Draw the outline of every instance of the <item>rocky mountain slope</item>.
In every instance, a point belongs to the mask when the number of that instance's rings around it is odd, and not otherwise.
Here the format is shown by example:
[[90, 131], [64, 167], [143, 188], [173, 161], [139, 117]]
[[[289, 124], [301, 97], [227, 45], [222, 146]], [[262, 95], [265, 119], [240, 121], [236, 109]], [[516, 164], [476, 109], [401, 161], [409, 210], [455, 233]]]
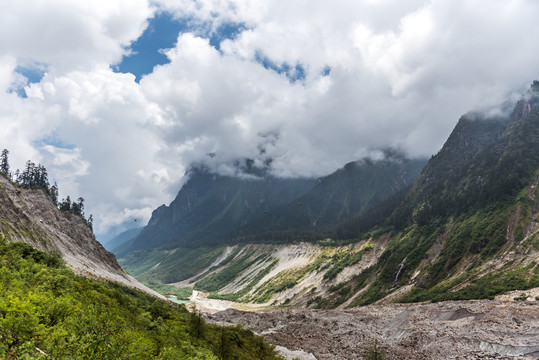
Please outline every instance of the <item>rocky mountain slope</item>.
[[24, 242], [39, 250], [59, 253], [67, 264], [76, 272], [91, 277], [102, 278], [140, 289], [158, 296], [155, 292], [141, 284], [131, 276], [124, 272], [113, 254], [107, 251], [103, 247], [95, 238], [92, 232], [81, 217], [69, 212], [61, 211], [54, 205], [49, 195], [40, 189], [25, 189], [15, 185], [5, 177], [0, 174], [0, 232], [11, 242]]
[[318, 179], [312, 189], [292, 202], [274, 209], [267, 214], [248, 223], [238, 231], [243, 241], [247, 241], [261, 238], [258, 234], [288, 231], [301, 231], [319, 232], [348, 220], [355, 215], [374, 207], [383, 201], [411, 186], [418, 177], [426, 163], [427, 159], [408, 159], [398, 152], [387, 150], [384, 154], [384, 158], [378, 160], [364, 159], [346, 164], [344, 167], [327, 176]]

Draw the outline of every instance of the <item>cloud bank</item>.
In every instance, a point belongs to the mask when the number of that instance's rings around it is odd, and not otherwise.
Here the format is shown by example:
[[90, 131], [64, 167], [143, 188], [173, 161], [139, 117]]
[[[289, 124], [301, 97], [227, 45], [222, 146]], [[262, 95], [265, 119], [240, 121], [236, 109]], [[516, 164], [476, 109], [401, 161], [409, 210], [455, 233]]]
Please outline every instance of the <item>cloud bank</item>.
[[[375, 0], [326, 2], [293, 0], [279, 4], [265, 1], [221, 0], [96, 1], [34, 0], [31, 7], [15, 1], [0, 5], [0, 147], [11, 150], [12, 168], [21, 167], [28, 158], [44, 164], [60, 186], [61, 195], [84, 196], [88, 213], [93, 212], [98, 235], [147, 219], [157, 205], [170, 202], [181, 185], [184, 172], [190, 163], [203, 161], [222, 172], [230, 171], [229, 165], [238, 158], [253, 158], [260, 164], [272, 158], [272, 171], [279, 176], [320, 176], [387, 146], [401, 149], [411, 156], [428, 156], [438, 151], [461, 114], [471, 110], [488, 110], [525, 89], [539, 74], [539, 49], [534, 45], [539, 35], [539, 3], [529, 0], [466, 1], [462, 0], [400, 1]], [[155, 14], [165, 12], [188, 25], [171, 49], [162, 49], [170, 63], [159, 65], [137, 83], [133, 74], [112, 71], [131, 52], [130, 45], [139, 38]], [[19, 69], [34, 67], [44, 75], [31, 83]], [[228, 23], [240, 29], [234, 36], [219, 36]]]

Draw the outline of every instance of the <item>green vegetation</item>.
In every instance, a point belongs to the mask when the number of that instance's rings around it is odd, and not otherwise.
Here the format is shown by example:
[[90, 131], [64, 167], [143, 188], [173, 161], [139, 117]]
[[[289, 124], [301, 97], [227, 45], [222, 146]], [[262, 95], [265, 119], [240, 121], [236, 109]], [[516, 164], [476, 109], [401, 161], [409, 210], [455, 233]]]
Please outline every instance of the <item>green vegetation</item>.
[[212, 264], [224, 251], [225, 247], [202, 247], [198, 248], [179, 248], [170, 250], [164, 249], [141, 250], [131, 253], [126, 257], [118, 260], [127, 272], [136, 277], [139, 281], [148, 282], [158, 282], [163, 284], [179, 282], [192, 277], [196, 275]]
[[335, 278], [344, 268], [354, 265], [360, 261], [364, 253], [370, 250], [374, 247], [370, 244], [365, 246], [361, 249], [359, 251], [351, 252], [346, 249], [342, 252], [337, 253], [333, 258], [331, 262], [331, 268], [325, 273], [323, 278], [327, 280], [331, 280]]
[[278, 274], [267, 281], [258, 288], [252, 297], [252, 301], [256, 303], [264, 303], [268, 301], [272, 298], [275, 293], [280, 293], [287, 289], [294, 287], [306, 274], [306, 268], [295, 269], [282, 271]]
[[170, 294], [176, 296], [178, 300], [188, 300], [191, 295], [192, 295], [193, 289], [189, 287], [182, 287], [180, 288], [175, 286], [163, 284], [157, 282], [153, 282], [143, 282], [143, 284], [161, 294]]
[[385, 360], [387, 357], [387, 351], [381, 346], [380, 345], [377, 339], [376, 339], [364, 350], [363, 355], [363, 359], [368, 360]]
[[64, 266], [60, 257], [42, 252], [21, 243], [7, 243], [4, 237], [0, 235], [0, 286], [2, 293], [0, 300], [0, 358], [31, 359], [202, 359], [210, 360], [225, 359], [277, 359], [271, 346], [261, 338], [239, 326], [228, 328], [206, 324], [198, 314], [190, 314], [183, 306], [173, 307], [146, 294], [112, 283], [102, 283], [76, 275]]
[[523, 265], [516, 265], [513, 263], [509, 263], [500, 271], [490, 274], [484, 276], [472, 281], [469, 285], [460, 290], [452, 292], [448, 292], [449, 289], [471, 277], [473, 273], [464, 274], [450, 281], [443, 282], [429, 289], [424, 290], [416, 288], [401, 301], [406, 302], [412, 302], [430, 300], [434, 301], [457, 300], [484, 299], [494, 299], [495, 296], [513, 290], [525, 290], [539, 286], [539, 266], [533, 262]]
[[228, 266], [223, 269], [208, 276], [195, 284], [194, 289], [209, 292], [216, 292], [228, 284], [244, 271], [253, 265], [266, 260], [269, 255], [265, 254], [256, 256], [255, 250], [249, 250], [238, 259], [234, 261]]
[[279, 260], [275, 260], [261, 271], [250, 281], [248, 285], [244, 286], [241, 290], [235, 293], [219, 294], [215, 293], [211, 293], [209, 297], [210, 298], [225, 300], [240, 302], [248, 302], [252, 301], [251, 297], [245, 297], [254, 287], [257, 284], [261, 281], [263, 277], [267, 275], [277, 264]]

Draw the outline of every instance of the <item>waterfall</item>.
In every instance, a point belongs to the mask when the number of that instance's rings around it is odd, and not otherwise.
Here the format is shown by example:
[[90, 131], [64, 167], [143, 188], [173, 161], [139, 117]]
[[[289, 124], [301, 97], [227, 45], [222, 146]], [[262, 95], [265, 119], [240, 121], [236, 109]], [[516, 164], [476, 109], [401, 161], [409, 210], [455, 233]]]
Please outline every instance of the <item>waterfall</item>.
[[399, 277], [401, 273], [404, 266], [405, 262], [407, 258], [408, 257], [405, 257], [400, 264], [399, 268], [396, 274], [393, 286], [391, 287], [394, 288], [398, 285], [398, 283]]

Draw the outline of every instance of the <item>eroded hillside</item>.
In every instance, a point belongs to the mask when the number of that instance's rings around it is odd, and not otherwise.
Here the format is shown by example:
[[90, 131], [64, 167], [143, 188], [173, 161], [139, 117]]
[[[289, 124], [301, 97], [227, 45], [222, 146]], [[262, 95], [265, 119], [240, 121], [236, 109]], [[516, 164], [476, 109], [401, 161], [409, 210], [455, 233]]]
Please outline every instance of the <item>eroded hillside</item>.
[[69, 212], [61, 211], [55, 206], [50, 197], [41, 189], [25, 189], [15, 185], [5, 177], [0, 174], [0, 232], [11, 242], [24, 242], [37, 249], [49, 252], [59, 252], [66, 263], [78, 273], [88, 276], [107, 279], [141, 289], [155, 295], [159, 295], [141, 284], [131, 276], [125, 273], [112, 253], [106, 251], [103, 247], [95, 238], [91, 230], [81, 217]]

